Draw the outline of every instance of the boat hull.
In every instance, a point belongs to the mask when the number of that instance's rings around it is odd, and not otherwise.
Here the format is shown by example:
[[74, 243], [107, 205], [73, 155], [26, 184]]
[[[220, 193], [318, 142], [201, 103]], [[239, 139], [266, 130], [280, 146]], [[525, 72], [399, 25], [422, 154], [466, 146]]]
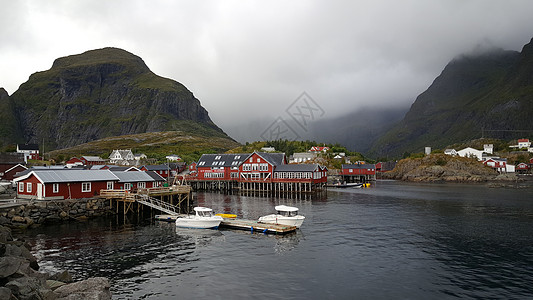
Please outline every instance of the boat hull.
[[305, 218], [304, 216], [293, 216], [289, 217], [280, 215], [273, 214], [271, 215], [260, 217], [258, 221], [261, 223], [275, 224], [291, 226], [296, 226], [294, 227], [300, 228]]
[[214, 216], [210, 218], [205, 218], [192, 216], [192, 217], [177, 218], [175, 223], [177, 227], [185, 228], [206, 229], [218, 228], [223, 219], [223, 218], [218, 216]]

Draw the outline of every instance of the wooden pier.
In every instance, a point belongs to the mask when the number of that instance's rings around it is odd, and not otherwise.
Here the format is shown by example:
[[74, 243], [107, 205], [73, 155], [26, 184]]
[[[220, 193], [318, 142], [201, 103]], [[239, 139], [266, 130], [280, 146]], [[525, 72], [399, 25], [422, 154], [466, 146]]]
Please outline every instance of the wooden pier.
[[[296, 231], [297, 227], [293, 226], [275, 224], [261, 223], [257, 222], [259, 221], [240, 219], [232, 219], [224, 218], [224, 220], [220, 223], [219, 227], [224, 228], [242, 230], [253, 232], [273, 234], [285, 234]], [[186, 216], [186, 215], [181, 214], [179, 215], [156, 215], [155, 219], [160, 221], [173, 222], [177, 219], [175, 218]]]
[[[169, 187], [145, 188], [134, 191], [124, 190], [101, 190], [99, 197], [111, 200], [110, 201], [110, 207], [113, 207], [113, 200], [115, 200], [116, 206], [116, 211], [118, 214], [120, 203], [123, 207], [123, 213], [126, 214], [129, 212], [135, 212], [134, 205], [137, 204], [137, 213], [140, 209], [140, 205], [144, 205], [161, 210], [162, 211], [171, 214], [179, 214], [182, 210], [181, 204], [187, 203], [184, 209], [187, 213], [191, 204], [191, 187], [187, 185], [174, 185]], [[161, 199], [153, 198], [157, 197]]]

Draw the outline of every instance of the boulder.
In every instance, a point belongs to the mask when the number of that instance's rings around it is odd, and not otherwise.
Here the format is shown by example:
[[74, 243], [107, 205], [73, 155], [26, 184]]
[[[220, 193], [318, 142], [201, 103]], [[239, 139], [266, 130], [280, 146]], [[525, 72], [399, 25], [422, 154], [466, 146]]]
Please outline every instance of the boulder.
[[24, 259], [17, 257], [7, 256], [3, 256], [5, 257], [0, 257], [0, 278], [6, 278], [16, 273], [19, 269], [24, 261]]
[[96, 277], [85, 280], [61, 286], [54, 291], [58, 295], [58, 299], [96, 299], [100, 300], [107, 299], [111, 299], [110, 286], [109, 279], [101, 277]]

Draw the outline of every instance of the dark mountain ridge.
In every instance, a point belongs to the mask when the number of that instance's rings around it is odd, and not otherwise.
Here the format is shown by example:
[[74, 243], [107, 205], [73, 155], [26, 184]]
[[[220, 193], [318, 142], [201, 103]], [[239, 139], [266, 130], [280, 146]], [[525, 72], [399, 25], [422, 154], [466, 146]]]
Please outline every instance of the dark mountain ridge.
[[118, 48], [104, 48], [79, 54], [56, 59], [49, 70], [32, 74], [27, 82], [23, 83], [17, 91], [6, 100], [0, 94], [0, 105], [5, 106], [12, 118], [0, 124], [0, 128], [6, 135], [2, 144], [19, 142], [44, 143], [49, 150], [69, 147], [107, 137], [152, 132], [179, 130], [203, 135], [230, 138], [210, 120], [208, 113], [190, 91], [179, 82], [158, 76], [151, 71], [140, 57]]
[[480, 54], [460, 56], [449, 63], [426, 91], [419, 95], [402, 121], [381, 137], [372, 147], [370, 153], [377, 156], [392, 155], [400, 155], [404, 152], [422, 152], [424, 147], [443, 148], [450, 144], [463, 142], [482, 137], [513, 139], [524, 135], [524, 130], [532, 130], [529, 134], [533, 133], [533, 68], [533, 40], [520, 52], [497, 49]]

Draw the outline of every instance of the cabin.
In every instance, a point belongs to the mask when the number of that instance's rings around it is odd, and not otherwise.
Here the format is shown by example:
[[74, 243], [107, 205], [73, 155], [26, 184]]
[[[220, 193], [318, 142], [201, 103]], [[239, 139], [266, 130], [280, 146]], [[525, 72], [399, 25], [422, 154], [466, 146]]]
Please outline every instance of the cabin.
[[177, 155], [173, 154], [174, 155], [169, 155], [165, 157], [167, 161], [172, 161], [176, 162], [177, 161], [181, 161], [181, 157]]
[[81, 159], [76, 157], [72, 157], [72, 158], [65, 162], [65, 164], [67, 168], [71, 168], [77, 166], [83, 166], [84, 164], [84, 163]]
[[12, 181], [18, 173], [22, 172], [28, 169], [27, 167], [21, 164], [18, 164], [2, 172], [0, 172], [0, 180], [5, 181]]
[[518, 148], [529, 148], [531, 145], [531, 141], [530, 143], [529, 139], [518, 139]]
[[529, 164], [525, 163], [519, 163], [515, 168], [516, 172], [520, 174], [530, 174], [530, 172], [531, 168]]
[[[20, 153], [11, 152], [9, 153], [0, 153], [0, 180], [13, 180], [6, 178], [8, 171], [13, 174], [13, 171], [18, 172], [23, 171], [21, 170], [16, 171], [12, 168], [19, 166], [25, 166], [25, 159], [24, 154]], [[18, 167], [14, 169], [21, 169]]]
[[156, 173], [162, 177], [166, 179], [168, 179], [171, 175], [171, 169], [169, 165], [144, 165], [138, 170], [143, 171], [152, 171]]
[[80, 159], [83, 163], [84, 166], [101, 165], [103, 165], [105, 164], [105, 160], [98, 156], [83, 156]]
[[454, 156], [458, 155], [456, 150], [454, 149], [445, 149], [444, 152], [445, 155], [449, 155]]
[[327, 147], [313, 146], [308, 152], [317, 153], [325, 153], [331, 148]]
[[107, 189], [120, 179], [108, 170], [84, 170], [62, 169], [36, 169], [22, 176], [18, 177], [12, 181], [16, 183], [17, 191], [17, 198], [29, 199], [46, 200], [76, 199], [83, 198], [91, 198], [99, 194], [100, 190]]
[[40, 158], [39, 153], [39, 146], [36, 144], [17, 144], [17, 148], [16, 152], [19, 153], [23, 153], [26, 163], [28, 159], [37, 160], [41, 159]]
[[304, 152], [302, 153], [293, 153], [292, 158], [290, 161], [292, 163], [302, 163], [313, 160], [314, 159], [317, 157], [317, 154], [312, 152]]
[[348, 182], [365, 182], [371, 180], [376, 180], [376, 164], [342, 164], [341, 174], [343, 178], [343, 181]]
[[500, 173], [503, 173], [507, 172], [507, 161], [506, 159], [498, 158], [491, 158], [487, 159], [482, 163], [494, 169]]

